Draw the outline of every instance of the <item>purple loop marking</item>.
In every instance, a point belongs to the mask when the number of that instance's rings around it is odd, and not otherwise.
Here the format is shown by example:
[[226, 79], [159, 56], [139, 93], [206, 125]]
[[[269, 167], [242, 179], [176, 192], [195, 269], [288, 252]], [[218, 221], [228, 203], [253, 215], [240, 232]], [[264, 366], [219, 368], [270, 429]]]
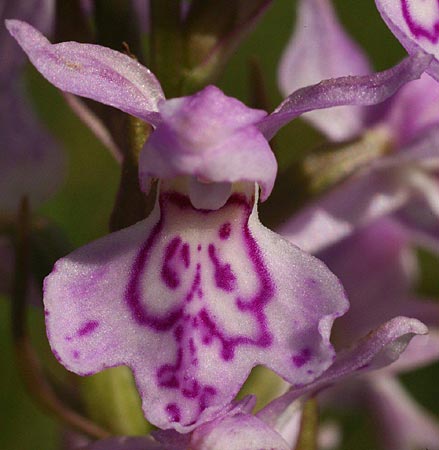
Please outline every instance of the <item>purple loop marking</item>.
[[[428, 39], [431, 43], [436, 44], [439, 39], [439, 16], [433, 25], [433, 28], [430, 30], [426, 28], [423, 24], [418, 23], [412, 15], [409, 4], [409, 0], [401, 0], [402, 13], [405, 20], [412, 34], [418, 39], [422, 37]], [[439, 0], [436, 0], [438, 4], [439, 6]]]

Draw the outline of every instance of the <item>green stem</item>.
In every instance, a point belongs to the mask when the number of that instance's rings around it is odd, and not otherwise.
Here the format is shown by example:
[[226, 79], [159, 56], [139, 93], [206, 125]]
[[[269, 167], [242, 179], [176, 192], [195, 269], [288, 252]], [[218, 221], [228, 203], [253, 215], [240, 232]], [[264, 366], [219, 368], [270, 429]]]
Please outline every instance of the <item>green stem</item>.
[[316, 399], [312, 398], [305, 403], [303, 410], [299, 434], [298, 441], [295, 450], [317, 450], [318, 419], [318, 407]]

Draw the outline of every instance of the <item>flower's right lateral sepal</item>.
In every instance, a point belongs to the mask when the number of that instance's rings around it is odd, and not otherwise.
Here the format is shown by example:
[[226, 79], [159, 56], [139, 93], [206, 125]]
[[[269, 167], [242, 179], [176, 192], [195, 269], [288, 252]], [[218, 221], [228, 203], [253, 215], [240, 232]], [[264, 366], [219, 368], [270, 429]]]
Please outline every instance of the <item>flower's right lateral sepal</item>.
[[390, 97], [407, 82], [419, 78], [429, 66], [432, 60], [432, 56], [420, 51], [390, 69], [369, 75], [359, 76], [349, 76], [326, 80], [314, 85], [302, 88], [294, 92], [288, 97], [269, 115], [261, 120], [259, 127], [267, 139], [271, 139], [277, 132], [281, 128], [298, 116], [307, 112], [336, 106], [349, 105], [365, 106], [378, 104]]

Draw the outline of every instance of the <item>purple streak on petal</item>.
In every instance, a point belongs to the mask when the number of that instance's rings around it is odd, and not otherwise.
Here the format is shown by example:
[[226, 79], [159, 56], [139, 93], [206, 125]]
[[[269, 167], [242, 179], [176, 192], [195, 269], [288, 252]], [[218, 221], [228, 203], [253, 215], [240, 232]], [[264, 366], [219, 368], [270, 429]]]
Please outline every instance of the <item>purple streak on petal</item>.
[[291, 94], [287, 99], [278, 106], [274, 112], [259, 122], [259, 128], [267, 139], [271, 139], [279, 129], [303, 113], [314, 110], [344, 105], [351, 105], [366, 106], [381, 103], [392, 95], [407, 82], [419, 78], [429, 65], [432, 57], [424, 53], [420, 52], [405, 59], [393, 68], [366, 76], [356, 76], [344, 77], [323, 81], [318, 84], [300, 89]]
[[6, 25], [11, 34], [27, 54], [31, 61], [42, 74], [53, 84], [61, 90], [92, 99], [115, 107], [155, 125], [159, 122], [158, 104], [164, 97], [160, 84], [152, 73], [146, 68], [128, 56], [110, 49], [96, 45], [71, 42], [52, 44], [38, 31], [26, 23], [16, 20], [7, 20]]
[[77, 332], [77, 337], [82, 337], [87, 336], [94, 332], [99, 325], [99, 322], [97, 321], [92, 320], [85, 323], [82, 326]]
[[229, 264], [222, 264], [217, 254], [217, 250], [214, 244], [209, 244], [208, 249], [209, 257], [214, 267], [214, 274], [216, 286], [221, 289], [225, 291], [230, 292], [234, 290], [236, 286], [236, 278]]
[[[302, 87], [311, 85], [325, 79], [351, 75], [365, 75], [370, 73], [371, 69], [365, 54], [343, 29], [336, 16], [333, 6], [329, 0], [300, 0], [298, 4], [298, 15], [293, 34], [283, 54], [278, 71], [278, 80], [281, 92], [286, 97], [294, 91]], [[351, 138], [360, 133], [364, 125], [364, 108], [356, 106], [348, 106], [307, 113], [302, 117], [310, 122], [332, 140], [341, 140]]]

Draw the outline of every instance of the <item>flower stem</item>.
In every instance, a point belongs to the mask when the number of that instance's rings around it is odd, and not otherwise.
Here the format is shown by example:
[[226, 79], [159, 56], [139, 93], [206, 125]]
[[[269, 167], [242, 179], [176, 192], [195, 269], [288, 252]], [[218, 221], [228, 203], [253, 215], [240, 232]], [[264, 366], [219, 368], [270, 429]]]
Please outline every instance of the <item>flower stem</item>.
[[317, 450], [318, 417], [318, 407], [316, 399], [312, 398], [305, 403], [302, 416], [299, 435], [297, 444], [294, 450]]

